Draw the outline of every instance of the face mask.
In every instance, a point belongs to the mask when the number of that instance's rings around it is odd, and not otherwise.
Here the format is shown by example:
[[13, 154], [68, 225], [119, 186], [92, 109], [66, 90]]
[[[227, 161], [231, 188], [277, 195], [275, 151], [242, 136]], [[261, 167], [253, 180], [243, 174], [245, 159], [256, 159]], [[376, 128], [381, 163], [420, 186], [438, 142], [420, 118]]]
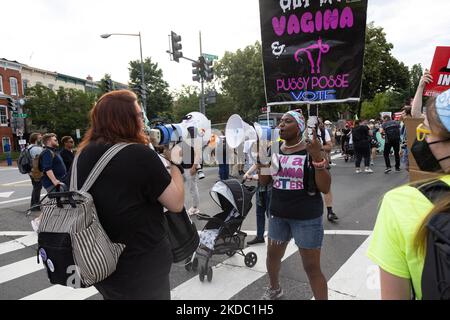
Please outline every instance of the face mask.
[[437, 141], [429, 144], [426, 140], [420, 141], [416, 140], [411, 149], [411, 151], [420, 169], [420, 170], [428, 172], [436, 172], [441, 170], [440, 162], [450, 158], [450, 155], [444, 158], [439, 160], [437, 160], [431, 151], [429, 145], [446, 142], [447, 140]]

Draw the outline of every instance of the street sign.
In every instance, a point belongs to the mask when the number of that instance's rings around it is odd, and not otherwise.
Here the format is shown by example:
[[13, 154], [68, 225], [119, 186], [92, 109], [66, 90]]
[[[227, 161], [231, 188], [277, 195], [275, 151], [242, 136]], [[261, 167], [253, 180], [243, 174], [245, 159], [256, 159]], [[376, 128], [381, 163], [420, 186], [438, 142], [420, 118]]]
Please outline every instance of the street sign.
[[29, 115], [25, 114], [14, 113], [12, 114], [13, 118], [27, 118], [28, 116]]
[[81, 138], [80, 129], [76, 129], [76, 135], [77, 139], [80, 139]]
[[210, 54], [204, 53], [201, 55], [206, 58], [205, 59], [212, 61], [214, 60], [218, 60], [219, 58], [218, 56]]
[[22, 139], [23, 140], [19, 140], [19, 145], [26, 145], [26, 140]]

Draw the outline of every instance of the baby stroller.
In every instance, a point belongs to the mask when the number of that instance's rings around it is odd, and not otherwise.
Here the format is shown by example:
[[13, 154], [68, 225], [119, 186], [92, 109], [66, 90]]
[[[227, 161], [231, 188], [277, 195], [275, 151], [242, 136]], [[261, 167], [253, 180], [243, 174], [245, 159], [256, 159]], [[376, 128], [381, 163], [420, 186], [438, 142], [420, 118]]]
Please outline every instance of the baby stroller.
[[346, 163], [347, 161], [348, 163], [349, 159], [353, 160], [355, 155], [354, 151], [353, 140], [351, 133], [346, 137], [346, 139], [344, 143], [344, 159]]
[[200, 234], [200, 244], [192, 259], [187, 260], [185, 266], [186, 270], [198, 271], [200, 281], [203, 282], [206, 276], [210, 283], [214, 274], [211, 266], [209, 266], [209, 261], [212, 255], [221, 255], [225, 254], [230, 257], [234, 256], [237, 253], [244, 257], [245, 265], [250, 268], [255, 266], [257, 261], [257, 256], [254, 252], [250, 252], [245, 255], [243, 251], [247, 234], [241, 231], [241, 226], [252, 206], [252, 198], [257, 188], [243, 185], [236, 179], [220, 181], [215, 184], [210, 192], [212, 199], [220, 206], [223, 211], [213, 217], [206, 215], [198, 215], [199, 220], [203, 220], [208, 221]]

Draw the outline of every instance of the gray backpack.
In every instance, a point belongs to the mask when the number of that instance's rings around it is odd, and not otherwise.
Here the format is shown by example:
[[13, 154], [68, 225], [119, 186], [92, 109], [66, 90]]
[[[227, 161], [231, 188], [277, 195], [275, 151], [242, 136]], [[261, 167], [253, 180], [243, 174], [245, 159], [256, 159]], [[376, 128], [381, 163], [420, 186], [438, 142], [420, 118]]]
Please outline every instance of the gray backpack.
[[126, 245], [112, 242], [100, 224], [92, 196], [88, 192], [105, 167], [115, 155], [130, 144], [121, 143], [113, 146], [100, 158], [90, 173], [81, 189], [77, 190], [77, 165], [79, 154], [75, 157], [72, 168], [70, 188], [69, 192], [48, 193], [49, 200], [42, 204], [42, 216], [38, 231], [38, 263], [40, 258], [46, 267], [50, 283], [77, 288], [86, 288], [105, 279], [115, 271], [118, 260]]

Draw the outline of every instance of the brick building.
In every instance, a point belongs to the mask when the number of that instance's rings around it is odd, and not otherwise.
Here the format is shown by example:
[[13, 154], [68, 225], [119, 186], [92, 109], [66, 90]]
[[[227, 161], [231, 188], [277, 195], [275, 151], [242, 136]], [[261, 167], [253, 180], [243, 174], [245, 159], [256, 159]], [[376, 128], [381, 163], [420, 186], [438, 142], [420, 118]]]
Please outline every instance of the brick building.
[[12, 112], [7, 107], [8, 104], [6, 98], [10, 97], [16, 100], [23, 96], [23, 92], [21, 72], [21, 64], [15, 61], [11, 61], [1, 58], [0, 61], [0, 153], [4, 153], [4, 147], [6, 143], [10, 144], [12, 150], [18, 150], [18, 140], [16, 134], [13, 130], [16, 123], [12, 116]]

